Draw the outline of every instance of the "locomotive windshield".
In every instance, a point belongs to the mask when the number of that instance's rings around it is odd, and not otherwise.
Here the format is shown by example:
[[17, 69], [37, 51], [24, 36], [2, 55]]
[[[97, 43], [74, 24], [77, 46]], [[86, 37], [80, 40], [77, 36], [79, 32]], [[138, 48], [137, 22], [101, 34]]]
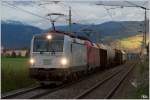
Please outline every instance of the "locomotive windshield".
[[49, 40], [44, 37], [35, 37], [34, 39], [33, 48], [33, 52], [63, 52], [64, 37], [62, 36], [60, 37], [54, 37], [50, 40]]

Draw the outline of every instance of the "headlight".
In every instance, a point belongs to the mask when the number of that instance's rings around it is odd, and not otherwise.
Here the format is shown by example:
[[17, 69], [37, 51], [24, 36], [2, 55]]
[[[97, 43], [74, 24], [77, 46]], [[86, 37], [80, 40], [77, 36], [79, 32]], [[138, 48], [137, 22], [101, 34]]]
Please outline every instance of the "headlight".
[[63, 65], [67, 65], [68, 62], [66, 58], [62, 58], [61, 61], [62, 66]]
[[50, 39], [51, 41], [52, 37], [51, 35], [47, 35], [46, 37], [49, 41]]
[[31, 65], [32, 64], [36, 63], [35, 62], [35, 61], [32, 57], [30, 60]]

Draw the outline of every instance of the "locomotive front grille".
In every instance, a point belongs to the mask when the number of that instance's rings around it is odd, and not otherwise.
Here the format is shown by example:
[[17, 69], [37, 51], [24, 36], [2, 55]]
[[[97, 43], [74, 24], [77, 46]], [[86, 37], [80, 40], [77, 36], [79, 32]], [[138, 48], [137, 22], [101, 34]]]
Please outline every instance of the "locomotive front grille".
[[51, 59], [43, 59], [43, 65], [50, 65], [51, 63]]

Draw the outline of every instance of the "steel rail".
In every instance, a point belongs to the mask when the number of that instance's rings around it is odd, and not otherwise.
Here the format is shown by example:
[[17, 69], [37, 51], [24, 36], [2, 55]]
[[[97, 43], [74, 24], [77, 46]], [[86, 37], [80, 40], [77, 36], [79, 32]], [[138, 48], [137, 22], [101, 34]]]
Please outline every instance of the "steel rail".
[[[111, 75], [104, 79], [105, 80], [100, 81], [92, 87], [86, 90], [80, 94], [75, 97], [74, 99], [81, 99], [85, 96], [89, 94], [91, 92], [98, 87], [102, 85], [106, 82], [114, 77], [118, 74], [122, 72], [119, 71]], [[115, 85], [115, 89], [111, 90], [111, 92], [109, 92], [107, 96], [103, 97], [106, 98], [110, 98], [116, 89], [117, 86], [120, 86], [118, 84], [122, 84], [119, 82], [117, 85], [116, 87]], [[127, 74], [131, 71], [132, 68], [133, 70], [134, 65], [132, 63], [131, 67], [132, 66], [127, 72], [129, 72], [123, 75], [125, 76]], [[124, 76], [123, 78], [124, 79], [120, 79], [123, 80], [121, 82], [126, 78]], [[121, 69], [122, 71], [124, 70], [122, 69]], [[126, 64], [126, 66], [127, 66], [127, 65]]]
[[92, 91], [99, 86], [103, 84], [110, 79], [115, 76], [119, 73], [120, 73], [120, 70], [118, 71], [115, 73], [114, 73], [103, 80], [99, 82], [92, 87], [88, 89], [82, 93], [76, 96], [74, 99], [80, 99]]
[[2, 99], [12, 98], [12, 97], [26, 93], [32, 91], [41, 87], [42, 86], [34, 86], [36, 87], [25, 88], [17, 90], [15, 91], [17, 92], [10, 92], [1, 96]]
[[114, 86], [116, 87], [112, 87], [114, 88], [103, 98], [106, 99], [110, 99], [113, 95], [113, 93], [114, 95], [116, 90], [117, 92], [117, 90], [121, 84], [132, 70], [135, 66], [137, 64], [133, 64], [135, 65], [131, 65], [133, 66], [125, 73], [121, 79], [122, 80], [118, 80], [120, 81]]

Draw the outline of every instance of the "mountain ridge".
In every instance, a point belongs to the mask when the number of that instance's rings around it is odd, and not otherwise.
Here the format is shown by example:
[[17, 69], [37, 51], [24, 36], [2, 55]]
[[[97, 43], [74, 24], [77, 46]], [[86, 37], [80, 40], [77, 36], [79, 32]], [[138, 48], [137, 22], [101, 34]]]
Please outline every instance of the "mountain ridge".
[[[93, 25], [76, 24], [72, 24], [72, 32], [73, 32], [77, 35], [86, 37], [93, 41], [93, 42], [97, 42], [108, 43], [114, 40], [131, 36], [139, 34], [138, 30], [140, 25], [144, 22], [140, 21], [112, 21], [110, 22], [106, 22], [101, 24]], [[11, 21], [8, 22], [2, 21], [1, 26], [2, 44], [5, 48], [23, 48], [25, 47], [30, 48], [30, 42], [34, 34], [41, 34], [47, 32], [51, 29], [43, 30], [41, 29], [36, 27], [19, 22]], [[56, 28], [57, 30], [67, 32], [68, 30], [68, 26], [56, 26]], [[128, 29], [125, 29], [126, 28]], [[131, 29], [133, 30], [130, 30]], [[79, 31], [80, 30], [82, 31]]]

